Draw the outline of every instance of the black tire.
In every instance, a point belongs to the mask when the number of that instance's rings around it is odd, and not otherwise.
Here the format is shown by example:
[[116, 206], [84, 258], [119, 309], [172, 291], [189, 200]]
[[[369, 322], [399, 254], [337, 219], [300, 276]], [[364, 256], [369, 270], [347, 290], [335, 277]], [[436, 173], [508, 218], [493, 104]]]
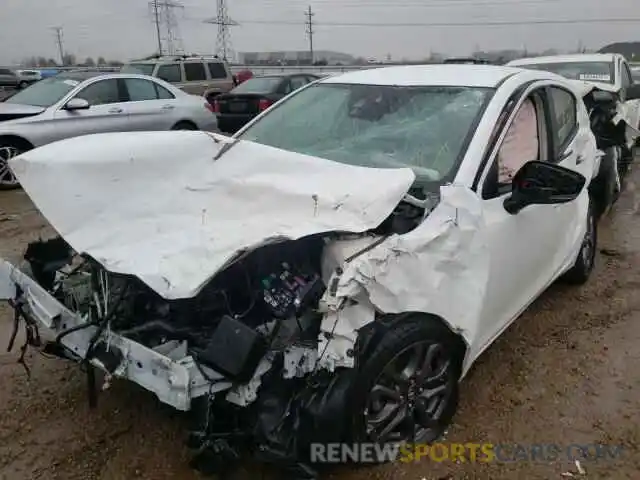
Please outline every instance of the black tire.
[[28, 82], [24, 81], [21, 81], [19, 84], [19, 89], [24, 89], [29, 86]]
[[580, 285], [587, 282], [594, 268], [597, 249], [597, 220], [593, 206], [593, 202], [590, 202], [587, 220], [587, 230], [579, 251], [576, 261], [570, 270], [567, 271], [563, 277], [564, 282], [575, 285]]
[[600, 169], [597, 176], [593, 180], [589, 188], [590, 195], [593, 201], [595, 214], [598, 219], [616, 202], [620, 194], [617, 184], [616, 178], [617, 174], [615, 158], [618, 153], [610, 148], [606, 153], [601, 162]]
[[20, 185], [14, 175], [9, 170], [5, 170], [6, 161], [7, 157], [11, 158], [27, 151], [33, 148], [31, 145], [24, 141], [14, 140], [5, 140], [7, 141], [0, 140], [0, 190], [11, 190], [20, 188]]
[[[350, 406], [351, 420], [346, 437], [352, 441], [383, 442], [433, 442], [442, 436], [451, 422], [457, 410], [458, 402], [458, 384], [465, 352], [465, 345], [461, 338], [454, 334], [439, 319], [423, 314], [411, 314], [391, 326], [380, 337], [380, 341], [364, 354], [354, 378]], [[394, 361], [402, 363], [406, 354], [418, 344], [422, 344], [428, 353], [431, 349], [439, 349], [439, 359], [449, 365], [444, 375], [435, 375], [432, 379], [438, 378], [438, 385], [444, 388], [444, 392], [437, 406], [433, 407], [439, 414], [437, 419], [426, 419], [424, 410], [422, 418], [427, 420], [428, 428], [421, 428], [417, 423], [420, 408], [416, 406], [411, 412], [411, 420], [405, 421], [397, 438], [385, 438], [368, 432], [368, 415], [376, 410], [373, 402], [379, 394], [384, 373]], [[434, 390], [436, 382], [419, 384], [415, 380], [407, 385], [411, 391], [400, 388], [405, 404], [411, 409], [411, 398], [415, 405], [425, 405], [424, 393], [419, 389]]]
[[187, 121], [181, 121], [172, 127], [172, 130], [198, 130], [197, 126], [191, 122]]

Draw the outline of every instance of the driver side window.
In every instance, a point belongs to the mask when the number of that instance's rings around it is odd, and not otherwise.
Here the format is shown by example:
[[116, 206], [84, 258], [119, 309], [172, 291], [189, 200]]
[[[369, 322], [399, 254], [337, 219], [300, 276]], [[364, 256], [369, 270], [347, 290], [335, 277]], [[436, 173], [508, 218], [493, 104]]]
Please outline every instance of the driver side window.
[[498, 141], [484, 184], [482, 190], [482, 199], [494, 198], [511, 191], [512, 179], [519, 169], [529, 161], [544, 159], [548, 145], [545, 110], [543, 98], [543, 90], [539, 89], [530, 94], [526, 98], [517, 108], [516, 112], [511, 117], [510, 123], [504, 123], [504, 118], [510, 115], [508, 109], [504, 110], [496, 125], [492, 138]]
[[533, 160], [538, 160], [540, 147], [538, 123], [538, 114], [533, 99], [529, 96], [520, 106], [514, 117], [512, 122], [507, 131], [497, 155], [498, 173], [498, 185], [510, 184], [516, 172], [526, 163]]

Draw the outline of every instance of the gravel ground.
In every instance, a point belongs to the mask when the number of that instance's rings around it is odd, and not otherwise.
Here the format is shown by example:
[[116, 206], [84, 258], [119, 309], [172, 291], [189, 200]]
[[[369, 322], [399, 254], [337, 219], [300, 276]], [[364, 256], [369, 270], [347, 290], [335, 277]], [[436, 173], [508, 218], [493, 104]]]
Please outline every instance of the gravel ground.
[[[484, 354], [462, 385], [462, 405], [446, 440], [452, 442], [532, 443], [561, 445], [601, 443], [624, 446], [622, 456], [615, 460], [582, 461], [587, 478], [619, 480], [640, 478], [640, 368], [640, 297], [636, 296], [640, 282], [640, 238], [634, 181], [640, 184], [640, 173], [634, 172], [624, 195], [609, 217], [601, 222], [597, 268], [590, 282], [581, 288], [553, 286]], [[96, 411], [88, 410], [85, 377], [76, 366], [30, 353], [27, 359], [32, 371], [30, 380], [17, 362], [18, 352], [0, 353], [0, 475], [0, 479], [117, 480], [135, 478], [152, 480], [200, 478], [187, 467], [187, 453], [183, 445], [185, 429], [184, 419], [135, 386], [120, 381], [101, 394]], [[437, 463], [427, 460], [412, 464], [394, 464], [360, 470], [340, 470], [327, 477], [337, 480], [394, 479], [492, 479], [562, 479], [568, 471], [579, 477], [574, 463], [563, 457], [553, 462], [483, 463]], [[17, 261], [26, 242], [52, 232], [22, 191], [0, 192], [0, 256]], [[8, 339], [12, 319], [7, 306], [0, 307], [0, 339]], [[261, 476], [254, 468], [233, 476], [238, 479], [253, 479]]]

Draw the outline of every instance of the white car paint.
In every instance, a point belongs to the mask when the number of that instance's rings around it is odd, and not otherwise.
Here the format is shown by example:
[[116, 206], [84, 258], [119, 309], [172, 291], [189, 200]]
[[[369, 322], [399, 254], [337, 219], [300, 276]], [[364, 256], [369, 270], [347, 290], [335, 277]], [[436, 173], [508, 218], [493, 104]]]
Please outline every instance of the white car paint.
[[[174, 86], [159, 79], [143, 75], [110, 73], [95, 76], [83, 81], [67, 80], [74, 88], [49, 107], [35, 107], [27, 105], [0, 103], [0, 115], [6, 112], [28, 113], [32, 111], [37, 115], [0, 122], [0, 147], [2, 138], [15, 137], [25, 140], [35, 148], [59, 140], [83, 135], [112, 132], [169, 130], [180, 121], [188, 121], [194, 123], [200, 130], [217, 131], [217, 122], [214, 114], [205, 108], [205, 99], [186, 93]], [[175, 98], [92, 105], [86, 110], [67, 111], [64, 107], [71, 99], [81, 98], [83, 90], [99, 82], [114, 79], [136, 79], [156, 83], [170, 92]]]
[[[598, 63], [604, 62], [612, 64], [614, 75], [611, 83], [591, 80], [582, 80], [583, 82], [600, 89], [620, 94], [621, 92], [624, 99], [624, 89], [634, 82], [630, 67], [624, 56], [620, 54], [610, 53], [596, 53], [594, 54], [580, 54], [534, 57], [514, 60], [508, 63], [507, 66], [523, 68], [541, 64], [564, 63], [582, 62], [591, 63], [591, 62]], [[623, 106], [620, 112], [624, 119], [632, 128], [637, 129], [640, 127], [640, 100], [632, 100], [630, 101], [622, 102]]]
[[[10, 162], [21, 184], [48, 220], [76, 250], [90, 254], [110, 270], [136, 275], [165, 298], [191, 297], [239, 252], [270, 242], [333, 230], [362, 232], [379, 223], [406, 194], [415, 176], [409, 168], [385, 169], [352, 166], [232, 138], [198, 132], [90, 135], [54, 144], [21, 155]], [[584, 105], [572, 82], [548, 72], [481, 65], [441, 65], [383, 68], [321, 79], [313, 84], [340, 83], [383, 85], [459, 85], [492, 87], [496, 89], [475, 130], [453, 183], [441, 187], [441, 200], [416, 229], [404, 235], [392, 235], [345, 266], [343, 273], [330, 275], [338, 283], [334, 294], [329, 288], [323, 300], [325, 314], [322, 329], [335, 328], [340, 341], [332, 342], [323, 367], [353, 364], [345, 350], [353, 346], [356, 329], [374, 320], [374, 310], [391, 313], [413, 310], [440, 315], [469, 345], [464, 365], [465, 374], [480, 353], [556, 279], [574, 264], [585, 234], [589, 201], [586, 187], [575, 201], [558, 205], [532, 205], [512, 216], [502, 206], [509, 192], [483, 200], [481, 190], [498, 149], [487, 150], [499, 116], [516, 91], [525, 86], [520, 104], [530, 92], [552, 86], [571, 92], [576, 106], [577, 132], [561, 154], [560, 164], [591, 179], [597, 174], [599, 157]], [[0, 296], [10, 298], [14, 293], [13, 278], [44, 305], [56, 301], [34, 288], [8, 263], [0, 264]], [[324, 264], [343, 263], [346, 251], [358, 250], [370, 237], [326, 246]], [[169, 398], [166, 389], [140, 381], [136, 373], [121, 373], [154, 390], [162, 398]], [[189, 379], [200, 385], [203, 379], [191, 369], [183, 394], [189, 397]], [[66, 342], [86, 342], [90, 331], [67, 336]], [[346, 299], [360, 299], [360, 307], [344, 307]], [[301, 93], [309, 85], [280, 102], [279, 106]], [[165, 386], [176, 394], [176, 381]], [[498, 138], [503, 138], [516, 110]], [[56, 177], [56, 189], [49, 188], [51, 177]], [[167, 359], [171, 367], [185, 364]], [[148, 355], [146, 348], [137, 344], [136, 349]], [[84, 345], [75, 345], [76, 351], [83, 351]], [[136, 358], [130, 346], [130, 362]]]

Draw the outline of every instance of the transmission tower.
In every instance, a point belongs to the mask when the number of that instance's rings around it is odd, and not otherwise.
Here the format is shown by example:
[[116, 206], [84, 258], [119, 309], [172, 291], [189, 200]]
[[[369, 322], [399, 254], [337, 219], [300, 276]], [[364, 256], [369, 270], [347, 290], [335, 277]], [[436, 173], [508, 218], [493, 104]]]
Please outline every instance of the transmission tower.
[[[183, 10], [184, 6], [179, 2], [171, 0], [153, 0], [149, 3], [156, 28], [159, 54], [161, 55], [165, 53], [171, 55], [179, 54], [184, 52], [183, 43], [180, 32], [179, 25], [175, 10]], [[163, 31], [164, 35], [160, 33]]]
[[233, 59], [234, 55], [231, 42], [230, 27], [240, 25], [229, 17], [227, 7], [226, 0], [217, 0], [217, 10], [216, 17], [206, 20], [205, 23], [213, 24], [218, 26], [216, 46], [216, 54], [220, 57], [226, 60]]
[[306, 32], [308, 36], [309, 42], [309, 46], [310, 60], [312, 66], [314, 63], [314, 58], [313, 37], [314, 33], [313, 26], [313, 16], [316, 14], [312, 12], [311, 6], [308, 6], [308, 10], [305, 12], [305, 16], [307, 19], [305, 23], [306, 27]]
[[65, 57], [63, 43], [63, 28], [61, 27], [53, 27], [52, 29], [54, 30], [56, 38], [56, 42], [58, 49], [61, 63], [59, 64], [63, 66], [64, 66]]

